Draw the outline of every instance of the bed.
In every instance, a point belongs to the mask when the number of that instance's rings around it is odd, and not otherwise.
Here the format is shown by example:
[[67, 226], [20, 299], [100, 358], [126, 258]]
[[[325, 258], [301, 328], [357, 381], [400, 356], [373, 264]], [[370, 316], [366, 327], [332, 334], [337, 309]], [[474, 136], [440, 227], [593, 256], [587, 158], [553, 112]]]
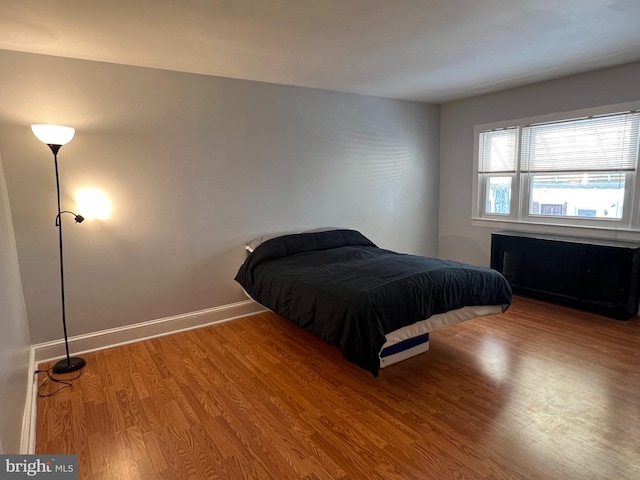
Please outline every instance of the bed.
[[511, 287], [499, 272], [484, 267], [469, 265], [453, 261], [398, 253], [380, 248], [358, 231], [345, 229], [284, 235], [267, 240], [253, 247], [234, 278], [250, 297], [268, 309], [292, 321], [340, 349], [344, 358], [377, 376], [381, 368], [428, 350], [430, 331], [481, 316], [504, 312], [511, 303]]

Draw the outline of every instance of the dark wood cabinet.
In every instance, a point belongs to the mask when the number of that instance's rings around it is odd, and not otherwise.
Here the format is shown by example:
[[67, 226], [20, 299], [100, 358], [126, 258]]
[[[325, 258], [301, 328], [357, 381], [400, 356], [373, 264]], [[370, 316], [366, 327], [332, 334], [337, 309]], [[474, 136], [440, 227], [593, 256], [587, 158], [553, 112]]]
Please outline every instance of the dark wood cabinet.
[[510, 283], [515, 294], [520, 294], [591, 311], [617, 319], [627, 319], [637, 314], [639, 297], [640, 265], [640, 244], [554, 235], [538, 234], [509, 231], [499, 231], [492, 234], [491, 255], [491, 268], [501, 272]]

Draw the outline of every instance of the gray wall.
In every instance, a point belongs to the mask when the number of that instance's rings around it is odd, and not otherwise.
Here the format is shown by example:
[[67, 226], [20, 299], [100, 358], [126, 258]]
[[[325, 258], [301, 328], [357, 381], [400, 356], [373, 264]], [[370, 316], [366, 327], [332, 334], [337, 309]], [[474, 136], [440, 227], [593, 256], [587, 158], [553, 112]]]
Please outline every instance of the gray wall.
[[21, 428], [26, 399], [30, 341], [20, 277], [17, 254], [2, 161], [0, 156], [0, 332], [0, 388], [0, 453], [20, 453]]
[[242, 243], [259, 234], [333, 226], [357, 228], [382, 247], [413, 253], [435, 255], [437, 251], [439, 155], [439, 106], [86, 61], [0, 51], [0, 68], [4, 73], [0, 90], [0, 151], [3, 155], [27, 311], [33, 343], [61, 338], [54, 174], [51, 152], [30, 133], [31, 123], [56, 123], [76, 127], [76, 137], [59, 152], [63, 209], [76, 210], [73, 192], [88, 185], [103, 190], [113, 202], [111, 218], [75, 225], [71, 217], [64, 218], [66, 284], [69, 333], [75, 335], [232, 303], [246, 299], [233, 278], [244, 256]]
[[[488, 266], [490, 262], [490, 233], [495, 228], [471, 225], [473, 168], [474, 125], [526, 117], [640, 100], [640, 62], [623, 66], [601, 70], [492, 94], [444, 104], [441, 108], [439, 250], [439, 256]], [[599, 236], [597, 232], [579, 231], [583, 235]]]

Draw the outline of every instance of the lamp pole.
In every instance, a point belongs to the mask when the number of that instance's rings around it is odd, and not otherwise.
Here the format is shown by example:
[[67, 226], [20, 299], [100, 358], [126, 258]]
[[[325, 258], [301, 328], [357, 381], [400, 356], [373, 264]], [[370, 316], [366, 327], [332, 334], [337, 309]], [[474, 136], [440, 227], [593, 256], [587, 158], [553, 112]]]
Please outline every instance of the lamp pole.
[[61, 199], [59, 181], [59, 175], [57, 158], [57, 154], [61, 146], [50, 144], [50, 147], [54, 155], [55, 174], [56, 178], [57, 200], [57, 204], [58, 212], [56, 218], [56, 225], [58, 229], [59, 245], [60, 278], [61, 292], [62, 319], [65, 344], [66, 358], [56, 363], [53, 368], [53, 373], [69, 373], [80, 369], [86, 365], [85, 360], [79, 357], [70, 357], [69, 350], [66, 317], [65, 294], [64, 271], [63, 234], [63, 230], [61, 218]]

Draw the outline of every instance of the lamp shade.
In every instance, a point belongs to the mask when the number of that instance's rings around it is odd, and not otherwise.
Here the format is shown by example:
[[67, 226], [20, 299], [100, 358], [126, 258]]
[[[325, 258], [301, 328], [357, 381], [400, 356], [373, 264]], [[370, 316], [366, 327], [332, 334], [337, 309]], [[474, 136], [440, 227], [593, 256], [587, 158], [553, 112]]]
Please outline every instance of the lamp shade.
[[48, 124], [33, 124], [31, 128], [35, 136], [42, 142], [49, 145], [57, 145], [61, 146], [70, 142], [75, 134], [75, 129], [71, 127]]

